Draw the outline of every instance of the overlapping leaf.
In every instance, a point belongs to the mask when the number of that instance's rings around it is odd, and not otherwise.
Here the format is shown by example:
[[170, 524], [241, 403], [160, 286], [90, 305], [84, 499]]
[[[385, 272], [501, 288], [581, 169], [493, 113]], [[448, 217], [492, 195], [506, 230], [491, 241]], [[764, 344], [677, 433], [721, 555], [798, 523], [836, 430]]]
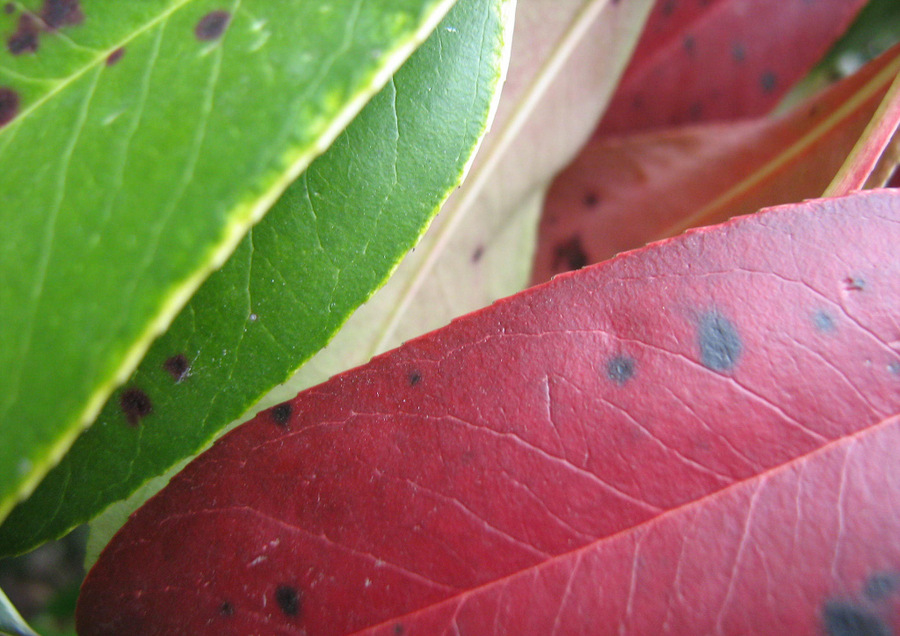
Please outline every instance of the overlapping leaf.
[[346, 369], [366, 362], [374, 355], [449, 322], [453, 318], [521, 290], [527, 283], [535, 242], [535, 231], [545, 190], [552, 176], [574, 156], [606, 105], [635, 44], [651, 3], [647, 0], [617, 4], [608, 0], [520, 0], [517, 7], [516, 29], [508, 79], [494, 125], [465, 185], [454, 193], [414, 252], [410, 253], [382, 290], [356, 313], [331, 344], [302, 368], [291, 382], [273, 391], [261, 404], [271, 406]]
[[634, 56], [597, 132], [601, 135], [701, 121], [727, 120], [761, 115], [772, 109], [781, 97], [817, 63], [833, 43], [843, 34], [867, 0], [826, 0], [814, 2], [803, 0], [715, 0], [704, 2], [685, 2], [657, 0]]
[[[301, 368], [290, 381], [270, 391], [245, 419], [261, 408], [276, 404], [335, 374], [368, 361], [373, 355], [446, 323], [457, 316], [522, 289], [527, 283], [535, 241], [535, 229], [546, 183], [583, 142], [606, 103], [627, 60], [650, 4], [647, 0], [618, 4], [603, 0], [519, 0], [516, 12], [516, 27], [509, 73], [494, 123], [465, 183], [448, 201], [423, 238], [379, 292], [351, 318], [330, 344]], [[92, 525], [88, 554], [89, 563], [132, 511], [166, 483], [165, 477], [104, 512]]]
[[[552, 275], [606, 259], [619, 252], [681, 232], [688, 227], [711, 224], [764, 207], [821, 196], [852, 152], [870, 167], [881, 154], [900, 117], [896, 98], [886, 95], [900, 73], [900, 45], [846, 79], [780, 117], [737, 122], [704, 124], [616, 137], [593, 138], [576, 160], [558, 177], [548, 193], [540, 229], [532, 279], [536, 283], [548, 280]], [[880, 141], [867, 132], [870, 122], [883, 129]], [[853, 189], [861, 188], [865, 182], [864, 176]], [[883, 100], [894, 112], [880, 106]]]
[[189, 0], [155, 0], [111, 3], [100, 0], [46, 0], [7, 4], [0, 20], [6, 43], [0, 55], [0, 227], [0, 440], [0, 519], [37, 482], [99, 410], [111, 390], [133, 370], [151, 340], [168, 323], [207, 274], [224, 260], [252, 222], [257, 221], [289, 182], [323, 149], [453, 4], [448, 0], [393, 0], [376, 4], [349, 0], [328, 3]]
[[499, 86], [512, 2], [489, 0], [461, 0], [427, 42], [320, 159], [289, 188], [263, 222], [252, 229], [223, 268], [211, 276], [165, 334], [150, 350], [138, 371], [105, 407], [96, 424], [88, 430], [29, 500], [18, 506], [0, 530], [2, 553], [22, 551], [69, 530], [201, 448], [212, 436], [322, 346], [352, 311], [385, 279], [404, 252], [411, 247], [441, 202], [457, 184], [482, 133]]
[[772, 633], [772, 625], [790, 625], [794, 634], [861, 621], [886, 634], [900, 557], [895, 537], [900, 528], [900, 481], [889, 467], [900, 443], [900, 323], [900, 266], [894, 254], [900, 237], [900, 193], [886, 190], [777, 208], [631, 252], [497, 303], [278, 405], [220, 440], [135, 515], [108, 547], [84, 584], [77, 619], [84, 634], [185, 630], [194, 633], [249, 632], [338, 634], [379, 626], [388, 633], [456, 633], [489, 629], [505, 633], [658, 633], [666, 631]]

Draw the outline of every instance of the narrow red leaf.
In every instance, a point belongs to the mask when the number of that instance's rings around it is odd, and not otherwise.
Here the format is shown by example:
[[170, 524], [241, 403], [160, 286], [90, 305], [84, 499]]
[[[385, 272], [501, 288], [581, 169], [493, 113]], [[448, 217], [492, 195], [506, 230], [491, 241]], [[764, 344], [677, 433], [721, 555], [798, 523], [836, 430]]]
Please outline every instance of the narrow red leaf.
[[900, 192], [885, 190], [782, 207], [684, 235], [565, 276], [476, 312], [302, 394], [230, 433], [188, 467], [123, 527], [85, 580], [78, 611], [79, 633], [217, 633], [338, 634], [382, 625], [391, 633], [473, 633], [558, 633], [657, 632], [686, 626], [761, 633], [785, 614], [798, 626], [814, 625], [824, 613], [870, 607], [856, 597], [863, 578], [900, 570], [898, 483], [888, 459], [899, 451], [896, 421], [883, 422], [900, 411]]
[[836, 177], [825, 191], [824, 196], [839, 196], [864, 188], [872, 177], [880, 177], [876, 174], [878, 165], [887, 153], [892, 164], [896, 158], [890, 151], [900, 124], [900, 74], [898, 74], [866, 129]]
[[[545, 200], [532, 276], [532, 284], [546, 281], [554, 274], [611, 258], [616, 253], [682, 232], [687, 227], [713, 224], [766, 207], [821, 196], [855, 147], [860, 147], [856, 155], [869, 166], [883, 153], [886, 140], [867, 146], [863, 134], [900, 70], [900, 44], [854, 74], [798, 106], [781, 118], [709, 124], [591, 140], [571, 165], [553, 181]], [[882, 133], [895, 124], [899, 113], [882, 113], [877, 120]]]
[[828, 49], [844, 32], [866, 2], [862, 0], [715, 0], [708, 1], [657, 0], [631, 62], [596, 134], [603, 135], [690, 122], [735, 119], [762, 115], [770, 110], [786, 92], [818, 62]]

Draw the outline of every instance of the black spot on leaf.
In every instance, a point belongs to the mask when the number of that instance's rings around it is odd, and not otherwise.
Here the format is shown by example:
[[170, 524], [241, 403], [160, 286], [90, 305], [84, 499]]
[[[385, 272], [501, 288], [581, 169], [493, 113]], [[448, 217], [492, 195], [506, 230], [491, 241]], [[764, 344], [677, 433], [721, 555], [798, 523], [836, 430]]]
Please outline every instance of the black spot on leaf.
[[172, 377], [177, 382], [181, 382], [188, 373], [190, 369], [190, 365], [189, 361], [185, 355], [181, 353], [170, 357], [163, 363], [163, 367]]
[[843, 280], [845, 290], [850, 291], [861, 291], [865, 290], [866, 284], [865, 280], [863, 278], [856, 276], [849, 276]]
[[128, 423], [133, 426], [138, 425], [142, 419], [152, 413], [152, 403], [148, 395], [143, 390], [133, 387], [124, 391], [120, 397], [120, 407]]
[[871, 575], [866, 581], [863, 588], [864, 595], [869, 599], [875, 602], [881, 601], [892, 595], [900, 589], [900, 572], [880, 572]]
[[595, 207], [599, 202], [599, 197], [595, 192], [589, 192], [584, 195], [583, 202], [586, 207]]
[[275, 594], [275, 598], [278, 605], [284, 614], [288, 616], [296, 616], [300, 613], [301, 601], [299, 593], [296, 588], [286, 585], [279, 585], [276, 589]]
[[276, 424], [282, 427], [286, 427], [292, 413], [292, 405], [287, 401], [272, 408], [270, 412], [272, 417]]
[[26, 53], [33, 53], [37, 51], [39, 47], [39, 37], [41, 26], [36, 17], [29, 13], [24, 13], [19, 17], [17, 29], [7, 40], [7, 47], [10, 53], [14, 55], [18, 55]]
[[731, 51], [731, 54], [734, 61], [739, 63], [744, 61], [746, 57], [746, 52], [743, 44], [738, 42], [733, 44]]
[[620, 386], [624, 384], [633, 377], [635, 370], [635, 363], [634, 359], [626, 356], [616, 356], [607, 363], [606, 369], [608, 378]]
[[415, 386], [420, 383], [423, 378], [422, 373], [417, 370], [413, 370], [409, 372], [408, 376], [409, 386]]
[[45, 0], [40, 13], [40, 17], [49, 30], [56, 30], [65, 26], [71, 26], [80, 24], [84, 19], [84, 15], [81, 10], [79, 0]]
[[833, 601], [826, 602], [822, 615], [823, 622], [828, 636], [891, 636], [891, 630], [871, 609], [846, 601]]
[[677, 7], [677, 0], [666, 0], [662, 5], [661, 11], [664, 16], [670, 16], [674, 12]]
[[588, 258], [583, 247], [579, 236], [574, 236], [568, 240], [557, 245], [554, 252], [553, 269], [558, 272], [575, 270], [580, 269], [588, 264]]
[[771, 71], [765, 71], [760, 78], [760, 85], [762, 89], [765, 93], [770, 93], [774, 91], [777, 86], [777, 77], [775, 73]]
[[398, 636], [402, 635], [404, 632], [404, 627], [402, 623], [396, 623], [394, 627], [394, 635]]
[[220, 605], [219, 609], [219, 613], [223, 616], [229, 617], [234, 614], [234, 607], [232, 603], [227, 600]]
[[110, 53], [106, 60], [106, 65], [111, 66], [117, 63], [124, 55], [125, 51], [125, 47], [120, 47]]
[[685, 52], [691, 55], [695, 52], [696, 46], [696, 42], [694, 36], [685, 36], [682, 43]]
[[0, 127], [5, 125], [15, 118], [19, 110], [19, 97], [17, 92], [8, 87], [0, 87]]
[[732, 369], [735, 365], [742, 352], [742, 345], [736, 329], [732, 322], [717, 312], [710, 312], [703, 315], [700, 320], [698, 330], [698, 340], [701, 361], [704, 366], [715, 371], [726, 371]]
[[703, 114], [703, 107], [702, 103], [698, 102], [694, 102], [689, 106], [688, 116], [689, 120], [694, 121], [700, 120]]
[[4, 6], [4, 12], [7, 14], [11, 14], [15, 12], [15, 7], [14, 3], [10, 2], [6, 2]]
[[484, 247], [479, 244], [473, 252], [471, 258], [472, 263], [478, 263], [481, 259], [484, 253]]
[[835, 330], [835, 323], [834, 319], [830, 314], [823, 310], [819, 310], [814, 313], [813, 318], [813, 322], [817, 329], [823, 332], [831, 332]]
[[195, 34], [197, 38], [202, 41], [209, 41], [217, 39], [222, 36], [230, 21], [231, 17], [229, 12], [222, 10], [217, 10], [206, 14], [198, 23], [195, 28]]

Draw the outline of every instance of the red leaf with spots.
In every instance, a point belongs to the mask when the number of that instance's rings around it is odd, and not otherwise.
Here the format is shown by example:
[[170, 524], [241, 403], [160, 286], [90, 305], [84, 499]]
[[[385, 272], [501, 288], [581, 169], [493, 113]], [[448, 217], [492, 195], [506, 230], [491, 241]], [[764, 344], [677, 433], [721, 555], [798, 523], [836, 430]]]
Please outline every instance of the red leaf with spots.
[[690, 122], [734, 119], [762, 115], [770, 110], [786, 92], [818, 62], [832, 44], [843, 34], [867, 0], [657, 0], [631, 62], [597, 131], [597, 136]]
[[79, 633], [205, 633], [340, 634], [370, 628], [389, 634], [494, 633], [810, 633], [822, 626], [900, 627], [900, 476], [892, 467], [900, 447], [900, 310], [900, 192], [886, 190], [783, 207], [690, 233], [556, 279], [481, 310], [297, 396], [223, 437], [139, 511], [110, 543], [84, 584], [78, 611]]
[[[532, 273], [533, 284], [547, 281], [553, 275], [607, 259], [619, 252], [682, 232], [685, 228], [712, 224], [765, 207], [821, 196], [864, 134], [900, 70], [900, 44], [854, 74], [798, 106], [783, 117], [739, 122], [706, 124], [592, 140], [569, 167], [555, 180], [546, 197]], [[872, 141], [861, 147], [861, 158], [874, 163], [885, 146]], [[895, 128], [900, 117], [900, 108], [895, 108], [882, 119], [886, 131]], [[857, 176], [856, 190], [861, 188], [866, 178]]]

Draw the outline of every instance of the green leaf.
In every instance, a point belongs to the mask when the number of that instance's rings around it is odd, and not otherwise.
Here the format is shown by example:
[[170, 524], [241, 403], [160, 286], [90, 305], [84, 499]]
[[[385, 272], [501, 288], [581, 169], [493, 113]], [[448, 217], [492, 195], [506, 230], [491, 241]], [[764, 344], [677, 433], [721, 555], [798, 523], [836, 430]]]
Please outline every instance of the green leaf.
[[0, 213], [0, 369], [0, 519], [26, 494], [94, 417], [114, 386], [127, 378], [156, 334], [162, 331], [210, 271], [222, 263], [252, 223], [258, 220], [287, 185], [321, 152], [425, 36], [452, 2], [448, 0], [273, 2], [193, 0], [148, 0], [112, 3], [101, 0], [45, 0], [41, 8], [29, 1], [33, 14], [14, 3], [1, 20], [8, 38], [0, 57], [0, 187], [4, 198]]
[[[199, 449], [275, 384], [284, 380], [331, 337], [352, 311], [384, 281], [404, 253], [414, 244], [445, 197], [459, 183], [495, 102], [508, 35], [503, 29], [512, 18], [512, 0], [461, 0], [431, 37], [326, 152], [286, 192], [262, 222], [251, 230], [227, 263], [204, 284], [164, 336], [153, 345], [137, 372], [105, 407], [96, 424], [78, 440], [66, 458], [0, 528], [0, 553], [20, 552], [66, 531], [136, 490], [141, 484]], [[130, 423], [123, 409], [139, 390], [152, 405], [152, 411]]]
[[573, 158], [593, 129], [606, 106], [627, 63], [653, 2], [649, 0], [616, 3], [603, 0], [568, 0], [556, 2], [550, 13], [544, 0], [519, 0], [508, 81], [492, 128], [465, 184], [448, 202], [415, 251], [407, 257], [385, 287], [354, 315], [334, 340], [285, 385], [279, 387], [260, 402], [260, 408], [277, 404], [345, 369], [367, 362], [372, 356], [443, 325], [451, 319], [521, 290], [527, 285], [536, 238], [536, 228], [545, 192], [552, 177]]
[[0, 588], [0, 634], [8, 634], [14, 636], [38, 636], [30, 627], [21, 616], [5, 594]]

